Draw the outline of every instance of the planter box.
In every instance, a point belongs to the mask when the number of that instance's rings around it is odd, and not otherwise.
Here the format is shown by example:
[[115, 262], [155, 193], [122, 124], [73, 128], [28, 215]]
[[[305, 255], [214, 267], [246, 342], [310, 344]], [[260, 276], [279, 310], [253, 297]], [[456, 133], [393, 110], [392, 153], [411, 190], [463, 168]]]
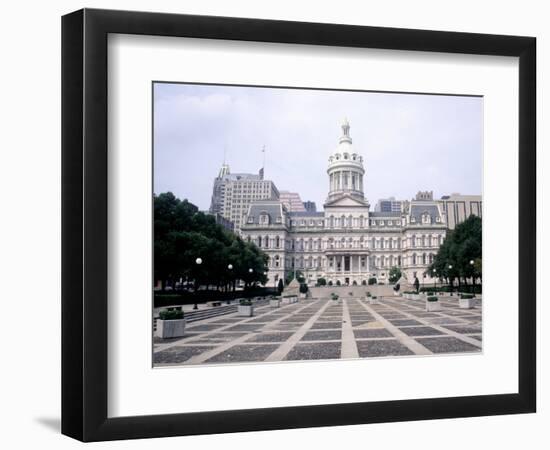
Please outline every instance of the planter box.
[[299, 296], [301, 298], [307, 298], [307, 293], [300, 293]]
[[419, 300], [421, 299], [421, 295], [419, 294], [410, 294], [410, 299], [415, 300]]
[[425, 303], [425, 307], [427, 312], [437, 311], [441, 311], [441, 309], [442, 309], [440, 304], [439, 301], [427, 301], [426, 299]]
[[372, 304], [379, 304], [379, 302], [378, 298], [374, 298], [370, 297], [369, 299], [369, 303]]
[[459, 307], [462, 309], [470, 309], [474, 308], [475, 304], [475, 300], [474, 298], [470, 299], [461, 299], [463, 298], [459, 299]]
[[179, 337], [184, 336], [186, 321], [185, 319], [171, 320], [164, 320], [158, 319], [155, 334], [158, 337], [164, 339]]
[[270, 307], [275, 308], [279, 308], [280, 306], [280, 300], [276, 299], [278, 300], [271, 299], [269, 303]]
[[[283, 304], [288, 304], [292, 303], [292, 297], [283, 297], [281, 301], [282, 304], [285, 305]], [[271, 301], [273, 301], [272, 299]]]
[[238, 316], [250, 317], [253, 316], [254, 310], [254, 309], [253, 305], [238, 305], [238, 312], [237, 310]]

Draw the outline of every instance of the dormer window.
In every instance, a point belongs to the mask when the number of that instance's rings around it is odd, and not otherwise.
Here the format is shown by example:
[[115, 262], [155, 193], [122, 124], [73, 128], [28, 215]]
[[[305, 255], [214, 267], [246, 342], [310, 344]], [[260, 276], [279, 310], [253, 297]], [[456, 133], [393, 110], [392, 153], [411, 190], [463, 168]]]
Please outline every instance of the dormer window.
[[253, 216], [249, 216], [247, 222], [247, 223], [251, 224], [255, 221], [254, 220]]
[[279, 223], [283, 222], [282, 221], [281, 217], [280, 216], [276, 218], [276, 222]]
[[267, 213], [263, 213], [260, 215], [259, 222], [260, 224], [264, 225], [268, 225], [269, 223], [269, 216]]
[[425, 224], [430, 224], [431, 222], [431, 217], [429, 213], [428, 212], [424, 212], [422, 215], [422, 223]]

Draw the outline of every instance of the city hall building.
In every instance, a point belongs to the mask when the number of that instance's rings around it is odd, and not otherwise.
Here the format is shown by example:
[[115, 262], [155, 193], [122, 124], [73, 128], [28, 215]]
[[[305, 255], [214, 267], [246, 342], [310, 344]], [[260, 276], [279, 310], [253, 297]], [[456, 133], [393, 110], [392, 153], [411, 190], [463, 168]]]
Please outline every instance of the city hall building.
[[[379, 282], [388, 283], [389, 269], [395, 266], [400, 268], [411, 283], [416, 275], [422, 283], [424, 274], [445, 238], [447, 226], [443, 205], [427, 193], [420, 193], [400, 210], [380, 211], [370, 211], [370, 205], [364, 194], [364, 179], [365, 171], [363, 157], [353, 148], [349, 122], [342, 123], [342, 133], [337, 148], [328, 160], [328, 195], [322, 212], [308, 211], [291, 211], [278, 199], [255, 200], [250, 203], [240, 225], [240, 233], [244, 239], [253, 242], [269, 256], [269, 284], [275, 284], [292, 272], [302, 271], [309, 284], [314, 284], [321, 277], [335, 284], [364, 284], [372, 276]], [[426, 275], [425, 282], [429, 283], [434, 281]]]

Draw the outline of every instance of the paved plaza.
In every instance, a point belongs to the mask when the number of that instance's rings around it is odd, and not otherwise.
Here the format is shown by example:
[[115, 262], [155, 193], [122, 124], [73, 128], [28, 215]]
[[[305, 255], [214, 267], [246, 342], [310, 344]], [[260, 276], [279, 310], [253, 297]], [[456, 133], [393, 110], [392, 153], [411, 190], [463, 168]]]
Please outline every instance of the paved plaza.
[[184, 337], [171, 339], [154, 338], [153, 361], [155, 366], [291, 361], [296, 360], [319, 360], [387, 357], [482, 352], [482, 328], [481, 301], [477, 299], [475, 309], [459, 309], [457, 297], [439, 297], [442, 310], [437, 312], [426, 312], [424, 300], [407, 300], [400, 297], [379, 298], [379, 304], [370, 304], [367, 298], [343, 298], [338, 302], [328, 298], [314, 299], [301, 299], [299, 303], [273, 308], [267, 305], [256, 307], [254, 317], [240, 317], [233, 313], [187, 324]]

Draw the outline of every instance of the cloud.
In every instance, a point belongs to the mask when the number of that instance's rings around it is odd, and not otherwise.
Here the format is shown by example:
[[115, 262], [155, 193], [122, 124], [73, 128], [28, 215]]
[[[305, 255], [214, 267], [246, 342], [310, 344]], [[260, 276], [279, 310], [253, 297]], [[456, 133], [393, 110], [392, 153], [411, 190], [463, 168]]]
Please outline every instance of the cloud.
[[326, 198], [328, 183], [326, 171], [328, 157], [335, 148], [341, 132], [340, 123], [345, 116], [349, 119], [355, 149], [364, 156], [366, 171], [365, 192], [372, 205], [380, 198], [391, 196], [408, 200], [419, 190], [433, 190], [436, 196], [452, 192], [481, 193], [482, 123], [482, 98], [467, 97], [285, 89], [176, 84], [156, 84], [155, 89], [154, 132], [155, 192], [172, 191], [181, 198], [188, 198], [202, 209], [209, 207], [213, 180], [223, 160], [224, 152], [233, 172], [257, 172], [262, 164], [261, 146], [266, 145], [266, 177], [273, 180], [278, 188], [299, 192], [303, 200], [314, 200], [320, 207]]

